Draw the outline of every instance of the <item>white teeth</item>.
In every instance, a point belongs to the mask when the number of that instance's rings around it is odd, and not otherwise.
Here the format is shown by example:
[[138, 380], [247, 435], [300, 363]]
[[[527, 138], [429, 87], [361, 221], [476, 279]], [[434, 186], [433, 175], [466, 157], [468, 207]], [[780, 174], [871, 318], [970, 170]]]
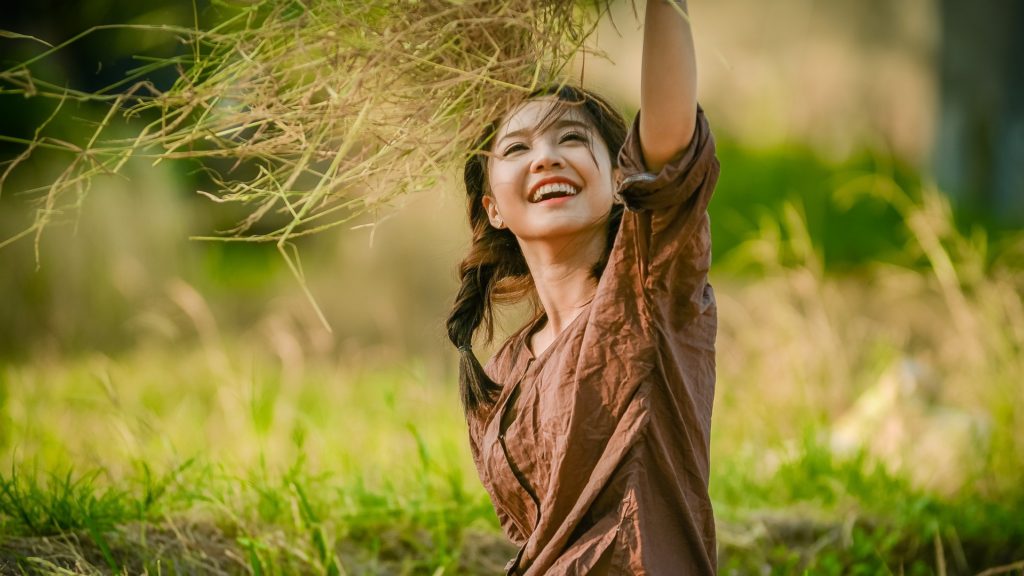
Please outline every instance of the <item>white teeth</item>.
[[558, 193], [564, 193], [571, 196], [576, 195], [579, 191], [579, 189], [568, 183], [560, 182], [557, 183], [545, 184], [535, 191], [531, 199], [532, 202], [538, 202], [547, 195]]

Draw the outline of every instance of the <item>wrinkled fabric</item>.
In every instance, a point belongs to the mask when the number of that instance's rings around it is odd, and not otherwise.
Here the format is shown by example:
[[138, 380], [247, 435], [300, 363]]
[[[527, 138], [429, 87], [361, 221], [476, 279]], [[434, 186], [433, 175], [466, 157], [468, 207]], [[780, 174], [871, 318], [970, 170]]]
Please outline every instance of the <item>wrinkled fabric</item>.
[[490, 495], [505, 535], [521, 549], [507, 567], [508, 574], [541, 575], [616, 574], [715, 574], [716, 540], [711, 502], [708, 495], [710, 425], [715, 383], [716, 302], [708, 277], [711, 244], [707, 206], [720, 171], [713, 139], [703, 111], [699, 109], [693, 142], [657, 174], [644, 172], [637, 117], [618, 157], [623, 179], [616, 194], [627, 207], [607, 265], [598, 283], [595, 297], [536, 359], [529, 349], [529, 336], [544, 323], [543, 314], [511, 336], [484, 368], [503, 389], [497, 401], [467, 415], [472, 453], [482, 482]]

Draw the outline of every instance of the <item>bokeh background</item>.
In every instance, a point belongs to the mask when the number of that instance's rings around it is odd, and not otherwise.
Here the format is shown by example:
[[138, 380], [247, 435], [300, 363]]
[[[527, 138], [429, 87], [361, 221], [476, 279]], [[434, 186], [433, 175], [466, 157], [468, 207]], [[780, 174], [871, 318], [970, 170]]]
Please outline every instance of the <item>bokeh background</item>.
[[[1006, 518], [1019, 498], [1024, 446], [1022, 433], [1024, 221], [1024, 11], [1019, 1], [850, 1], [690, 2], [699, 59], [700, 97], [718, 141], [723, 174], [710, 210], [721, 321], [712, 490], [722, 523], [723, 565], [741, 574], [763, 565], [782, 573], [804, 567], [849, 574], [852, 566], [918, 566], [919, 573], [964, 573], [1022, 559], [1021, 527]], [[208, 497], [162, 503], [161, 516], [207, 515], [225, 545], [251, 552], [236, 567], [295, 562], [278, 546], [292, 538], [314, 551], [317, 529], [340, 560], [380, 571], [442, 566], [471, 572], [507, 551], [497, 538], [464, 536], [466, 525], [493, 536], [497, 527], [468, 458], [456, 395], [456, 354], [446, 340], [443, 322], [457, 287], [455, 269], [469, 242], [462, 196], [455, 178], [352, 223], [296, 242], [310, 291], [330, 324], [326, 329], [273, 245], [189, 240], [231, 227], [242, 213], [195, 193], [211, 186], [197, 164], [132, 162], [120, 177], [98, 178], [76, 208], [58, 213], [37, 241], [31, 234], [0, 248], [0, 454], [12, 485], [19, 469], [49, 470], [99, 471], [88, 484], [99, 494], [112, 485], [133, 493], [141, 462], [173, 479], [185, 462], [202, 461]], [[42, 1], [6, 8], [0, 27], [57, 43], [95, 25], [122, 23], [192, 25], [193, 6], [178, 2]], [[119, 29], [96, 31], [43, 62], [47, 74], [81, 90], [97, 90], [122, 78], [140, 53], [165, 56], [180, 49], [172, 35]], [[593, 38], [594, 51], [573, 64], [582, 81], [633, 114], [639, 102], [640, 20], [632, 3], [616, 2]], [[40, 186], [60, 172], [60, 160], [42, 155], [7, 179], [0, 196], [0, 239], [12, 238], [32, 224]], [[0, 156], [13, 159], [53, 109], [53, 102], [0, 93]], [[296, 514], [295, 461], [314, 477], [336, 474], [317, 487], [323, 514]], [[104, 111], [72, 102], [51, 129], [79, 139]], [[42, 51], [36, 41], [3, 37], [0, 41], [4, 68]], [[858, 550], [854, 518], [864, 518], [865, 534], [895, 532], [893, 542], [866, 536], [867, 550]], [[8, 506], [6, 530], [27, 538], [47, 531], [18, 524]], [[130, 519], [159, 524], [148, 512], [107, 518], [104, 531]], [[248, 478], [237, 494], [216, 482]], [[507, 332], [522, 316], [512, 309], [502, 320]], [[796, 524], [774, 520], [779, 510], [793, 512]], [[196, 12], [210, 18], [218, 8], [200, 2]], [[381, 549], [398, 556], [421, 560], [389, 563]], [[322, 553], [317, 567], [329, 571], [331, 553]], [[379, 537], [396, 526], [412, 536]], [[484, 564], [465, 567], [477, 551]]]

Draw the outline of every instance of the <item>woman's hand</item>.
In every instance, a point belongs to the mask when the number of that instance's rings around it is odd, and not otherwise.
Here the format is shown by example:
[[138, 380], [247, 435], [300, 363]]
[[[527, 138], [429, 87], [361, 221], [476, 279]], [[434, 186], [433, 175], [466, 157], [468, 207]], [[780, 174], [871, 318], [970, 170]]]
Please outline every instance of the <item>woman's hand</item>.
[[657, 172], [670, 160], [689, 145], [696, 125], [696, 66], [693, 42], [686, 0], [647, 0], [642, 63], [640, 131], [641, 146], [648, 172]]

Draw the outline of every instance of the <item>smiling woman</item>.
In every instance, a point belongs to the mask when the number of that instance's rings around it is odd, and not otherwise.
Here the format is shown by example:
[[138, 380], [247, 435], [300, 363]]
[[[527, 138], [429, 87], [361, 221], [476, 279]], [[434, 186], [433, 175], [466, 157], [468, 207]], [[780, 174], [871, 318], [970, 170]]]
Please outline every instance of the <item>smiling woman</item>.
[[[714, 521], [708, 494], [710, 421], [714, 394], [717, 311], [707, 273], [711, 258], [707, 206], [719, 172], [709, 125], [696, 104], [694, 53], [685, 2], [649, 1], [646, 8], [641, 114], [627, 134], [623, 119], [598, 97], [575, 87], [554, 88], [535, 93], [490, 125], [464, 168], [473, 245], [460, 268], [462, 285], [448, 321], [449, 337], [461, 353], [460, 379], [474, 461], [506, 534], [520, 549], [507, 566], [508, 574], [714, 574], [717, 565]], [[537, 315], [508, 339], [484, 369], [472, 351], [473, 334], [482, 327], [490, 334], [493, 305], [530, 296], [535, 300]]]
[[612, 202], [612, 163], [607, 146], [597, 133], [592, 121], [578, 109], [563, 110], [560, 117], [551, 123], [543, 121], [557, 108], [557, 100], [546, 97], [525, 102], [510, 115], [498, 131], [487, 166], [489, 193], [481, 199], [491, 224], [497, 228], [507, 227], [516, 236], [528, 262], [556, 257], [545, 252], [564, 252], [564, 247], [554, 239], [577, 240], [582, 231], [588, 247], [584, 251], [589, 260], [595, 260], [602, 248], [603, 240], [600, 230], [610, 213]]
[[[475, 330], [483, 327], [489, 340], [492, 333], [492, 304], [514, 302], [529, 296], [540, 297], [534, 271], [556, 271], [535, 258], [561, 257], [573, 280], [583, 282], [574, 291], [591, 292], [604, 268], [623, 213], [623, 204], [612, 202], [612, 171], [617, 169], [617, 158], [607, 152], [621, 147], [627, 133], [622, 117], [602, 98], [575, 87], [552, 87], [534, 92], [507, 116], [490, 123], [476, 144], [477, 153], [466, 161], [464, 175], [473, 240], [470, 253], [459, 268], [463, 283], [448, 323], [451, 340], [465, 353], [461, 379], [464, 403], [469, 407], [493, 399], [497, 386], [488, 379], [470, 349]], [[606, 183], [591, 177], [587, 191], [567, 174], [566, 160], [560, 157], [555, 163], [521, 166], [516, 177], [516, 156], [521, 164], [531, 158], [527, 137], [559, 140], [562, 148], [569, 147], [575, 158], [580, 155], [579, 145], [567, 145], [577, 137], [560, 133], [561, 126], [577, 126], [575, 134], [586, 139], [590, 166], [600, 165], [592, 147], [596, 141], [610, 166]], [[540, 216], [526, 211], [539, 212], [550, 202], [529, 202], [546, 184], [562, 180], [580, 189], [573, 199], [577, 215], [547, 217], [548, 234], [529, 240]], [[580, 215], [579, 205], [595, 201], [608, 204], [608, 211]], [[514, 232], [506, 223], [504, 213], [513, 219]], [[498, 201], [497, 187], [507, 199]], [[564, 297], [573, 294], [567, 291], [555, 291]], [[552, 306], [552, 315], [561, 312]], [[537, 172], [529, 177], [521, 172]]]

